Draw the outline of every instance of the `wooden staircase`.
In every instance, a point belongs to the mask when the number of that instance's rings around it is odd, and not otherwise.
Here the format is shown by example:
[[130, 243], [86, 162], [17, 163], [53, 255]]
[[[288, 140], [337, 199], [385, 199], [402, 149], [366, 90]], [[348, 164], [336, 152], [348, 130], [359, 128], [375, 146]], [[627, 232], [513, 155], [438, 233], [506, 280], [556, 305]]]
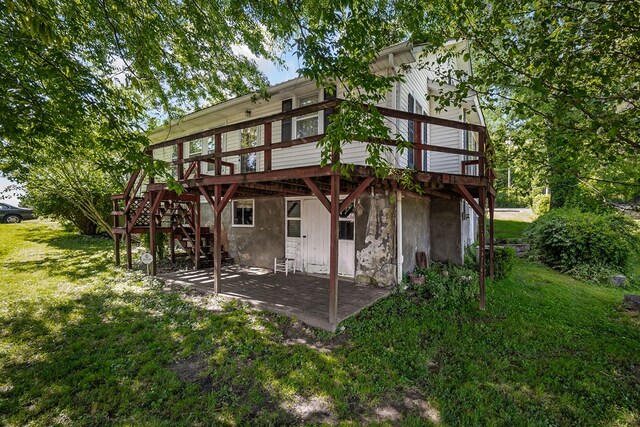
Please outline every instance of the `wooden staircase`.
[[[131, 235], [151, 233], [153, 229], [157, 233], [167, 233], [170, 237], [170, 245], [171, 261], [175, 263], [175, 241], [182, 247], [196, 268], [213, 266], [213, 251], [214, 241], [213, 234], [209, 228], [199, 226], [200, 198], [199, 194], [185, 193], [179, 194], [166, 190], [152, 192], [142, 189], [145, 182], [145, 173], [133, 173], [123, 193], [112, 197], [113, 209], [111, 213], [112, 217], [112, 230], [116, 236], [116, 248], [123, 235], [126, 239], [128, 264], [131, 268]], [[223, 252], [222, 259], [229, 259], [228, 254]], [[116, 252], [116, 260], [119, 264], [119, 252]]]

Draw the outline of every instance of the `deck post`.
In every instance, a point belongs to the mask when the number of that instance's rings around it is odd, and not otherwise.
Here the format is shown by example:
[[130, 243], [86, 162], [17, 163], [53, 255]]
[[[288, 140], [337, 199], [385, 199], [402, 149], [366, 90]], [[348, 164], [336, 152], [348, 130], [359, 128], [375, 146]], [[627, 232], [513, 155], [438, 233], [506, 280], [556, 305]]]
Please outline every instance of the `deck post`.
[[481, 212], [479, 216], [479, 283], [480, 287], [479, 304], [479, 308], [484, 311], [486, 309], [485, 300], [485, 224], [485, 218], [484, 209], [485, 211], [486, 188], [482, 187], [479, 190], [479, 203], [481, 208]]
[[[486, 133], [483, 131], [478, 133], [478, 152], [485, 154]], [[486, 161], [484, 157], [479, 157], [478, 160], [479, 170], [478, 172], [480, 177], [486, 177]]]
[[[423, 171], [423, 166], [422, 162], [423, 158], [423, 151], [419, 148], [411, 148], [414, 152], [414, 164], [415, 170], [419, 171]], [[422, 145], [422, 122], [418, 121], [413, 121], [414, 129], [414, 140], [418, 145]]]
[[172, 228], [169, 234], [169, 243], [170, 259], [172, 264], [175, 264], [175, 233], [173, 227]]
[[264, 155], [264, 170], [269, 172], [272, 168], [272, 151], [271, 147], [272, 143], [272, 123], [267, 121], [264, 125], [264, 144], [265, 148]]
[[201, 234], [200, 213], [200, 196], [198, 193], [198, 199], [195, 203], [194, 208], [195, 242], [195, 269], [199, 269], [200, 267]]
[[[215, 159], [214, 157], [215, 173], [216, 176], [220, 176], [222, 173], [222, 133], [217, 133], [214, 138], [215, 143], [214, 147]], [[216, 198], [216, 204], [218, 201]]]
[[[185, 145], [183, 143], [179, 143], [178, 145], [177, 143], [177, 159], [178, 161], [182, 161], [184, 157], [183, 145]], [[178, 180], [183, 180], [184, 178], [184, 164], [180, 162], [177, 166], [177, 176]]]
[[128, 230], [128, 224], [126, 224], [125, 231], [125, 243], [126, 249], [127, 267], [128, 269], [132, 269], [132, 253], [131, 234]]
[[329, 296], [329, 322], [333, 330], [337, 325], [338, 288], [338, 259], [339, 235], [340, 181], [339, 171], [331, 176], [331, 187], [330, 232], [330, 273]]
[[214, 295], [218, 295], [221, 291], [221, 251], [222, 247], [221, 242], [221, 236], [222, 232], [221, 221], [222, 209], [218, 209], [221, 199], [221, 184], [216, 184], [214, 187], [214, 200], [216, 205], [214, 235], [214, 276], [215, 280], [214, 285]]
[[155, 202], [157, 196], [158, 198], [158, 194], [153, 194], [156, 192], [150, 192], [150, 202], [149, 227], [149, 240], [150, 252], [152, 256], [152, 261], [150, 271], [151, 277], [156, 275], [157, 264], [156, 255], [157, 257], [156, 242], [156, 228], [155, 213], [153, 209]]
[[489, 267], [491, 280], [495, 278], [494, 255], [494, 219], [495, 201], [495, 197], [490, 193], [488, 194], [489, 214]]
[[120, 266], [120, 246], [121, 236], [119, 233], [115, 233], [117, 234], [114, 234], [114, 248], [115, 264], [116, 266]]

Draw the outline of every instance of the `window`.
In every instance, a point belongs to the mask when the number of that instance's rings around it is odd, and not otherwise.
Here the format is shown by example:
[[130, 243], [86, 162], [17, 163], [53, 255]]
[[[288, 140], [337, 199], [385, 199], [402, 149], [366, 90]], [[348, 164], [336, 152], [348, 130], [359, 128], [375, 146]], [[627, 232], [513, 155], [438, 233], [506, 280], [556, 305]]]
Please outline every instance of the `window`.
[[339, 220], [339, 240], [354, 240], [354, 220], [355, 216], [354, 211], [354, 204], [352, 203], [341, 212], [340, 211]]
[[232, 200], [233, 226], [242, 227], [254, 227], [254, 200]]
[[[318, 113], [316, 112], [296, 118], [296, 138], [301, 138], [318, 135], [319, 131], [318, 118]], [[298, 98], [297, 103], [298, 108], [314, 104], [318, 102], [318, 94], [314, 94], [309, 96]]]
[[201, 139], [197, 139], [189, 142], [189, 157], [197, 156], [202, 154], [202, 141]]
[[287, 209], [286, 213], [287, 223], [287, 237], [297, 238], [301, 237], [301, 202], [298, 200], [287, 201]]
[[[241, 148], [252, 148], [257, 146], [258, 142], [258, 136], [257, 127], [242, 129], [240, 137], [241, 141]], [[240, 157], [240, 165], [241, 173], [254, 172], [257, 170], [257, 153], [253, 152], [254, 153], [242, 154]]]

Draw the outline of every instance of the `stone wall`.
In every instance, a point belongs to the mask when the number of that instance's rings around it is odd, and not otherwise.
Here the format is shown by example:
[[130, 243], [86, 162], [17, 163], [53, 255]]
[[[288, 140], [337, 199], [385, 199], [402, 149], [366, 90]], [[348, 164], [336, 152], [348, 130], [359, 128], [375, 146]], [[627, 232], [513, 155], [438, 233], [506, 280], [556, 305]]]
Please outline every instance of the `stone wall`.
[[410, 197], [403, 194], [402, 201], [402, 254], [403, 256], [402, 269], [403, 274], [414, 271], [416, 264], [416, 252], [425, 252], [429, 258], [431, 249], [430, 232], [430, 200], [423, 198]]
[[[274, 257], [283, 257], [285, 247], [284, 198], [272, 197], [274, 198], [254, 198], [254, 227], [233, 227], [231, 221], [232, 202], [230, 201], [223, 211], [222, 216], [222, 246], [234, 260], [236, 264], [246, 266], [253, 266], [265, 268], [273, 268]], [[214, 225], [212, 211], [205, 202], [201, 207], [202, 223], [213, 230]]]
[[359, 197], [356, 203], [355, 236], [355, 250], [356, 254], [355, 267], [355, 279], [357, 283], [379, 286], [390, 286], [396, 283], [396, 236], [395, 197], [388, 193], [382, 193], [372, 196], [367, 193]]
[[463, 258], [464, 248], [462, 242], [461, 199], [437, 199], [435, 198], [431, 200], [430, 219], [431, 243], [431, 259], [443, 262], [449, 261], [461, 265], [463, 264]]

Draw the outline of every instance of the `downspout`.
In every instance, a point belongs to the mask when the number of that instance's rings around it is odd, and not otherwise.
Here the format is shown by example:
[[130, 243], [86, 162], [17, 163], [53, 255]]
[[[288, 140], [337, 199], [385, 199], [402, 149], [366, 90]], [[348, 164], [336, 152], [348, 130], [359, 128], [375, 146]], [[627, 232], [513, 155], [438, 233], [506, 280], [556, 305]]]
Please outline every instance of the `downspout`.
[[397, 261], [396, 265], [397, 265], [396, 273], [397, 277], [397, 283], [400, 284], [403, 278], [403, 260], [402, 247], [403, 243], [402, 234], [402, 194], [400, 190], [396, 190], [396, 214], [397, 218], [396, 222], [397, 228], [396, 236], [397, 248], [397, 256], [396, 254]]
[[[397, 283], [400, 284], [403, 278], [403, 262], [402, 247], [403, 243], [402, 236], [402, 195], [400, 191], [396, 189], [396, 253], [396, 275]], [[394, 82], [391, 93], [391, 100], [389, 107], [398, 110], [398, 92], [399, 82]], [[388, 56], [388, 61], [389, 65], [388, 70], [392, 75], [396, 74], [394, 55], [395, 54], [391, 53]], [[397, 130], [399, 126], [399, 119], [395, 118], [394, 123]], [[398, 162], [394, 161], [396, 167], [398, 166]], [[398, 160], [397, 159], [394, 155], [394, 160]]]

